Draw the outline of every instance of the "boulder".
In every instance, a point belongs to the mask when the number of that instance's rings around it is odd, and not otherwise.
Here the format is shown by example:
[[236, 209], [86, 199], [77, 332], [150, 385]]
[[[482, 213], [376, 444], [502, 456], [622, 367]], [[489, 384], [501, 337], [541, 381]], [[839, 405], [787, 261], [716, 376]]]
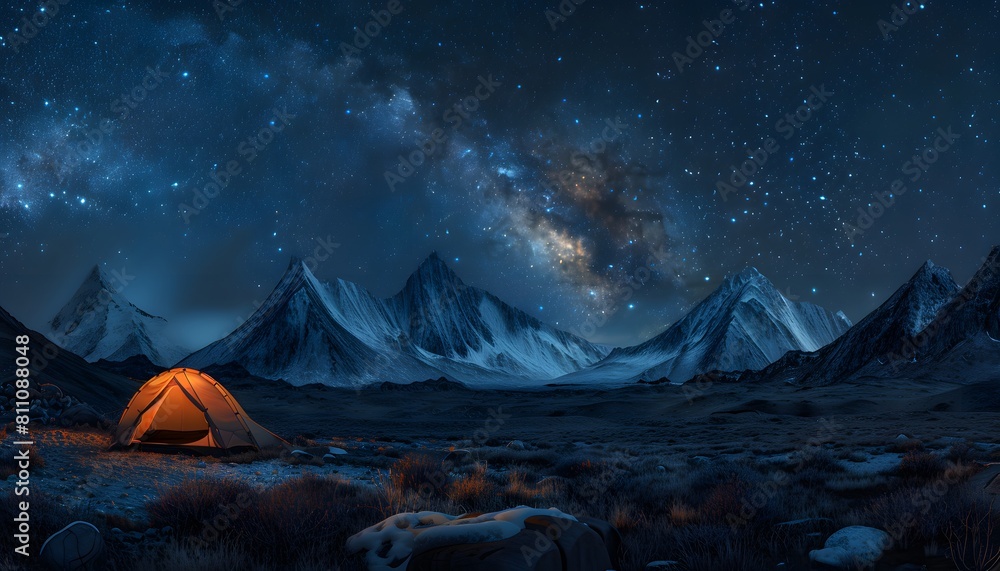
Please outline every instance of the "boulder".
[[76, 521], [65, 527], [48, 538], [43, 544], [40, 551], [40, 559], [51, 568], [61, 571], [74, 571], [86, 568], [104, 553], [104, 542], [98, 529], [92, 524], [80, 521]]
[[63, 397], [64, 395], [62, 391], [58, 386], [51, 384], [45, 383], [47, 384], [41, 384], [38, 388], [40, 394], [42, 398], [47, 399], [58, 399]]
[[101, 427], [103, 420], [102, 415], [89, 405], [82, 403], [68, 407], [59, 417], [59, 422], [64, 426], [86, 425], [90, 426]]
[[891, 538], [889, 534], [879, 529], [861, 526], [851, 526], [837, 531], [827, 539], [823, 549], [810, 551], [809, 556], [811, 561], [840, 569], [865, 569], [874, 567], [875, 562], [881, 558], [884, 550], [890, 546]]
[[347, 541], [348, 553], [363, 553], [371, 570], [427, 571], [605, 571], [616, 568], [620, 552], [618, 532], [607, 522], [591, 519], [579, 520], [554, 508], [542, 509], [521, 506], [497, 512], [456, 516], [435, 512], [401, 513], [393, 516], [350, 537]]
[[524, 520], [525, 529], [510, 538], [498, 541], [449, 545], [432, 548], [414, 554], [406, 567], [406, 571], [504, 571], [516, 569], [530, 571], [606, 571], [614, 568], [608, 550], [599, 534], [587, 525], [569, 520], [547, 516], [531, 516]]
[[590, 517], [580, 516], [577, 521], [586, 525], [600, 536], [608, 553], [612, 566], [611, 568], [618, 569], [622, 558], [624, 554], [624, 544], [621, 536], [618, 530], [607, 521]]

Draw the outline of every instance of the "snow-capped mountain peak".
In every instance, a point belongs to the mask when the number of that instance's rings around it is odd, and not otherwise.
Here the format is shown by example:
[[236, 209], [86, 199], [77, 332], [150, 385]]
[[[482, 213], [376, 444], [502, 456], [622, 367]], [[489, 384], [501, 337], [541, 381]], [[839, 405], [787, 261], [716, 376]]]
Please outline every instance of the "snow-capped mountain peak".
[[630, 380], [667, 378], [674, 382], [683, 382], [703, 373], [715, 370], [734, 371], [762, 369], [789, 351], [814, 351], [831, 342], [851, 326], [844, 313], [834, 314], [816, 305], [789, 300], [756, 268], [748, 268], [733, 276], [727, 277], [719, 287], [685, 316], [659, 335], [637, 346], [613, 350], [606, 359], [587, 370], [569, 375], [563, 379], [567, 382], [583, 382], [608, 377]]
[[69, 301], [50, 322], [50, 336], [60, 346], [93, 362], [103, 359], [119, 362], [136, 355], [143, 355], [157, 365], [168, 366], [176, 362], [186, 351], [169, 340], [165, 334], [166, 320], [146, 312], [129, 302], [123, 293], [134, 277], [123, 271], [106, 272], [102, 267], [94, 265]]

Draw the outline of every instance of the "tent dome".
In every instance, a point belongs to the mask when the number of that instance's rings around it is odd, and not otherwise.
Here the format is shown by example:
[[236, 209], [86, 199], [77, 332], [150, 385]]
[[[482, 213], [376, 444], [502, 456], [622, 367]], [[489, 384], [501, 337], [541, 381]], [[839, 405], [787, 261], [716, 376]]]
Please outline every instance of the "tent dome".
[[117, 447], [137, 447], [144, 450], [161, 450], [211, 452], [236, 452], [283, 445], [284, 441], [252, 420], [224, 387], [209, 375], [190, 368], [177, 368], [159, 374], [143, 384], [130, 401], [118, 424], [113, 445]]

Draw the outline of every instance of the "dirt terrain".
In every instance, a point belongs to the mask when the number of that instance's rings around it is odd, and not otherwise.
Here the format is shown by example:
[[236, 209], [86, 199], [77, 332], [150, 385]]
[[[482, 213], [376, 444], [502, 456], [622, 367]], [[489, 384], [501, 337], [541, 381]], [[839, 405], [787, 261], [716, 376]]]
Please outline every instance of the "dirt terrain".
[[[747, 529], [760, 534], [783, 521], [828, 521], [837, 526], [865, 523], [886, 527], [899, 517], [879, 507], [898, 490], [920, 490], [939, 479], [945, 466], [960, 467], [964, 490], [982, 490], [990, 463], [1000, 462], [1000, 392], [993, 382], [971, 385], [909, 380], [811, 388], [788, 385], [640, 386], [614, 390], [564, 388], [532, 391], [473, 391], [445, 382], [356, 390], [291, 386], [255, 378], [220, 378], [253, 419], [314, 456], [305, 459], [282, 456], [215, 458], [108, 450], [108, 430], [35, 427], [36, 452], [43, 462], [32, 471], [33, 486], [53, 498], [66, 511], [84, 509], [140, 537], [150, 518], [149, 505], [162, 504], [163, 495], [206, 481], [234, 481], [262, 490], [301, 485], [303, 475], [327, 476], [355, 487], [362, 507], [378, 507], [367, 515], [353, 512], [331, 529], [345, 537], [398, 511], [432, 509], [450, 513], [496, 509], [510, 503], [581, 511], [611, 521], [624, 532], [628, 553], [621, 569], [640, 569], [651, 560], [684, 557], [690, 569], [710, 569], [740, 555], [708, 549], [720, 527], [757, 488], [765, 489], [773, 474], [791, 475], [762, 515], [753, 514]], [[434, 458], [430, 470], [437, 470], [442, 458], [460, 458], [446, 470], [447, 486], [432, 498], [421, 498], [397, 479], [423, 457]], [[787, 569], [811, 569], [805, 555], [835, 529], [826, 527], [746, 565], [746, 569], [770, 569], [780, 559]], [[920, 563], [931, 569], [955, 569], [944, 552], [918, 549], [920, 535], [903, 549], [887, 554], [878, 569], [894, 570], [902, 563]], [[130, 552], [117, 568], [131, 568], [140, 557], [148, 569], [163, 569], [160, 552], [171, 544], [171, 557], [190, 557], [181, 543], [157, 544], [149, 551]], [[933, 510], [962, 510], [961, 500], [941, 500]], [[739, 541], [757, 541], [750, 531], [732, 529]], [[145, 543], [113, 543], [119, 554]], [[347, 452], [322, 461], [322, 455], [332, 446]], [[346, 557], [339, 544], [327, 546], [336, 557]], [[600, 494], [580, 499], [578, 490], [598, 490]], [[210, 563], [189, 563], [202, 570], [216, 568]], [[896, 502], [905, 513], [911, 503], [905, 498]], [[337, 508], [350, 509], [351, 503], [336, 499]], [[361, 569], [355, 559], [341, 568]], [[916, 472], [906, 463], [923, 462]], [[219, 500], [208, 500], [211, 514]]]

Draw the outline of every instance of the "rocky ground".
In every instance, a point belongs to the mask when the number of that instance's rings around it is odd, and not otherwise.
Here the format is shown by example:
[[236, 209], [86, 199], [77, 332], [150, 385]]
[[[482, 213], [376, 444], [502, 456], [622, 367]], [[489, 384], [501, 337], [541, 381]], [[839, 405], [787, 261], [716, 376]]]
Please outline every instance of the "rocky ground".
[[[94, 427], [64, 428], [54, 413], [34, 427], [36, 464], [31, 485], [49, 496], [68, 514], [80, 509], [103, 521], [109, 544], [138, 558], [183, 540], [183, 524], [158, 518], [154, 508], [170, 492], [200, 481], [234, 481], [261, 490], [280, 490], [307, 475], [328, 477], [357, 488], [350, 500], [370, 511], [354, 512], [336, 532], [346, 537], [398, 511], [429, 509], [455, 514], [471, 511], [491, 511], [520, 504], [555, 508], [608, 520], [621, 530], [628, 551], [621, 569], [641, 569], [653, 561], [680, 561], [683, 569], [712, 569], [728, 556], [711, 546], [712, 533], [735, 533], [724, 540], [736, 548], [748, 532], [731, 526], [734, 515], [755, 532], [794, 529], [801, 532], [787, 556], [775, 558], [773, 551], [749, 558], [745, 569], [823, 569], [807, 557], [841, 527], [863, 524], [884, 529], [907, 516], [908, 494], [932, 488], [953, 470], [955, 482], [925, 510], [913, 509], [921, 517], [964, 509], [957, 495], [980, 492], [1000, 460], [1000, 410], [990, 393], [967, 387], [921, 382], [813, 389], [720, 385], [697, 392], [669, 386], [606, 391], [475, 392], [448, 386], [412, 390], [350, 391], [259, 385], [236, 379], [224, 382], [254, 419], [293, 442], [293, 447], [309, 454], [224, 458], [108, 451], [109, 431]], [[956, 569], [943, 529], [924, 530], [902, 529], [906, 539], [881, 558], [878, 569]], [[430, 496], [419, 493], [421, 483], [398, 480], [409, 465], [427, 458], [443, 469], [445, 481], [433, 483]], [[345, 568], [364, 568], [360, 560], [348, 558], [341, 545], [330, 547], [345, 558]], [[711, 553], [703, 557], [693, 551], [699, 546]], [[754, 507], [755, 497], [764, 497], [764, 506]]]

